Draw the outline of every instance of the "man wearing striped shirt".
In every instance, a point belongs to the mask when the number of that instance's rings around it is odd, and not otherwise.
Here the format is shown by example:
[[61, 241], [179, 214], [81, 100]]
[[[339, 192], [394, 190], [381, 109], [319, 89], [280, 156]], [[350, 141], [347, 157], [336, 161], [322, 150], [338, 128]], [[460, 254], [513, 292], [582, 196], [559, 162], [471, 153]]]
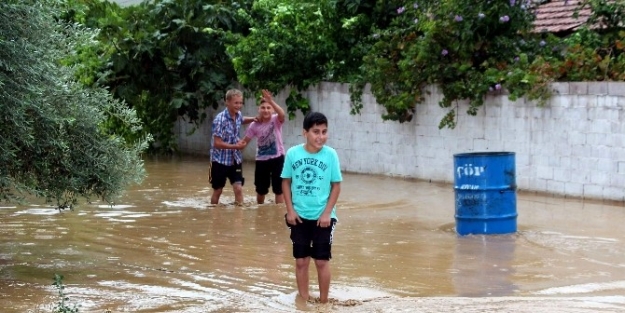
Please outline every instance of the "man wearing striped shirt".
[[209, 175], [209, 181], [213, 190], [211, 197], [211, 204], [218, 204], [227, 178], [233, 187], [235, 198], [235, 204], [239, 205], [243, 204], [243, 193], [242, 189], [244, 182], [242, 167], [243, 158], [241, 150], [245, 148], [245, 144], [240, 141], [240, 135], [241, 125], [250, 123], [255, 119], [252, 117], [244, 117], [240, 111], [243, 104], [243, 96], [242, 92], [236, 89], [227, 90], [226, 97], [226, 109], [217, 115], [213, 121], [212, 126], [211, 157], [211, 165]]

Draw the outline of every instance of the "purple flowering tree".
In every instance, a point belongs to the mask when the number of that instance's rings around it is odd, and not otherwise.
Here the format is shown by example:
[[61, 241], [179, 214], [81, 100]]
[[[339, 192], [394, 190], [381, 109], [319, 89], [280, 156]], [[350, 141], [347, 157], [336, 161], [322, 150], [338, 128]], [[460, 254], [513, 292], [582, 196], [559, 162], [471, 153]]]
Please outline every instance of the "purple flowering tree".
[[[527, 8], [527, 0], [498, 0], [469, 2], [461, 0], [437, 1], [403, 1], [395, 10], [396, 15], [389, 28], [380, 31], [379, 41], [365, 58], [366, 80], [371, 83], [371, 89], [376, 98], [387, 110], [384, 118], [402, 122], [410, 120], [417, 104], [424, 99], [424, 86], [432, 84], [438, 85], [444, 96], [439, 105], [450, 109], [449, 114], [440, 122], [439, 127], [455, 127], [456, 101], [467, 99], [470, 104], [468, 113], [474, 115], [483, 103], [486, 95], [516, 88], [523, 84], [531, 85], [533, 78], [522, 69], [527, 68], [533, 56], [533, 51], [539, 48], [536, 36], [529, 32], [532, 26], [533, 14]], [[508, 80], [515, 79], [515, 86], [509, 86]], [[520, 73], [524, 74], [525, 79], [517, 79]]]

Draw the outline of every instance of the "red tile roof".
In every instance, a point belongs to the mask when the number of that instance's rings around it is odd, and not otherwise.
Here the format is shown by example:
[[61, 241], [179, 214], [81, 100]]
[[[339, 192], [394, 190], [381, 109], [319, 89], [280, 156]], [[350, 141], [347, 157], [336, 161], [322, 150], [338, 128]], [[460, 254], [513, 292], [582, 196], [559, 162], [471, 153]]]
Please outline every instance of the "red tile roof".
[[590, 7], [586, 6], [580, 10], [579, 9], [578, 18], [573, 16], [582, 3], [582, 0], [551, 0], [546, 3], [540, 4], [536, 7], [535, 12], [536, 18], [534, 22], [534, 32], [549, 32], [556, 33], [558, 32], [574, 30], [578, 28], [587, 21], [591, 13]]

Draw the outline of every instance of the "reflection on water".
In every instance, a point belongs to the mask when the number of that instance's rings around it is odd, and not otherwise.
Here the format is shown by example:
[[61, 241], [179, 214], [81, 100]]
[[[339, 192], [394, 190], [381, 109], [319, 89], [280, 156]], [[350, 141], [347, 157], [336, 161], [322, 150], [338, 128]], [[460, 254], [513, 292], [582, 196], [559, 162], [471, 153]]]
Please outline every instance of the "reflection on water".
[[452, 269], [453, 278], [456, 294], [460, 296], [512, 296], [518, 288], [513, 284], [512, 277], [514, 274], [514, 269], [513, 264], [517, 235], [512, 234], [510, 235], [499, 235], [493, 236], [489, 235], [469, 236], [458, 237], [454, 257], [454, 263]]
[[[143, 184], [132, 189], [114, 206], [99, 203], [85, 204], [73, 212], [58, 212], [45, 206], [2, 206], [0, 211], [0, 305], [4, 312], [49, 311], [56, 298], [51, 285], [54, 272], [64, 274], [69, 299], [81, 304], [81, 312], [202, 312], [291, 312], [295, 310], [295, 289], [290, 243], [283, 219], [284, 207], [273, 204], [256, 205], [253, 182], [253, 164], [246, 164], [243, 169], [249, 183], [245, 187], [245, 207], [234, 206], [233, 192], [226, 187], [219, 206], [210, 206], [207, 159], [186, 157], [181, 159], [149, 160], [145, 164], [149, 175]], [[338, 301], [338, 307], [373, 298], [404, 296], [429, 297], [438, 296], [612, 295], [625, 293], [625, 233], [621, 231], [625, 218], [623, 204], [584, 201], [524, 194], [518, 194], [518, 233], [504, 236], [457, 236], [454, 231], [454, 195], [452, 186], [384, 177], [346, 174], [338, 207], [339, 221], [335, 235], [332, 264], [333, 282], [330, 296]], [[311, 266], [311, 284], [315, 291], [316, 274]]]

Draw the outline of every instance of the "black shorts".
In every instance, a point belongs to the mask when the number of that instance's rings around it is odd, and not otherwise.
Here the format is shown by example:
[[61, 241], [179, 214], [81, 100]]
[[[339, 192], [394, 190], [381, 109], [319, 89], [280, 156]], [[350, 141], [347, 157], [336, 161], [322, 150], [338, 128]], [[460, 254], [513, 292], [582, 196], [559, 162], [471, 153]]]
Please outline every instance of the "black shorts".
[[209, 181], [213, 189], [222, 189], [225, 185], [227, 177], [232, 184], [239, 182], [243, 185], [244, 183], [244, 178], [242, 172], [242, 164], [226, 165], [213, 161], [210, 168], [209, 173]]
[[281, 174], [284, 163], [284, 155], [281, 156], [267, 160], [257, 160], [255, 168], [255, 180], [256, 192], [261, 195], [266, 195], [269, 191], [270, 184], [275, 195], [282, 195], [282, 181]]
[[[330, 227], [321, 227], [317, 226], [317, 220], [309, 220], [301, 218], [302, 222], [295, 225], [286, 224], [290, 229], [290, 238], [293, 244], [293, 257], [297, 259], [302, 258], [311, 257], [318, 260], [330, 260], [332, 256], [331, 253], [331, 247], [337, 220], [332, 218]], [[286, 214], [285, 216], [285, 223], [286, 221]]]

